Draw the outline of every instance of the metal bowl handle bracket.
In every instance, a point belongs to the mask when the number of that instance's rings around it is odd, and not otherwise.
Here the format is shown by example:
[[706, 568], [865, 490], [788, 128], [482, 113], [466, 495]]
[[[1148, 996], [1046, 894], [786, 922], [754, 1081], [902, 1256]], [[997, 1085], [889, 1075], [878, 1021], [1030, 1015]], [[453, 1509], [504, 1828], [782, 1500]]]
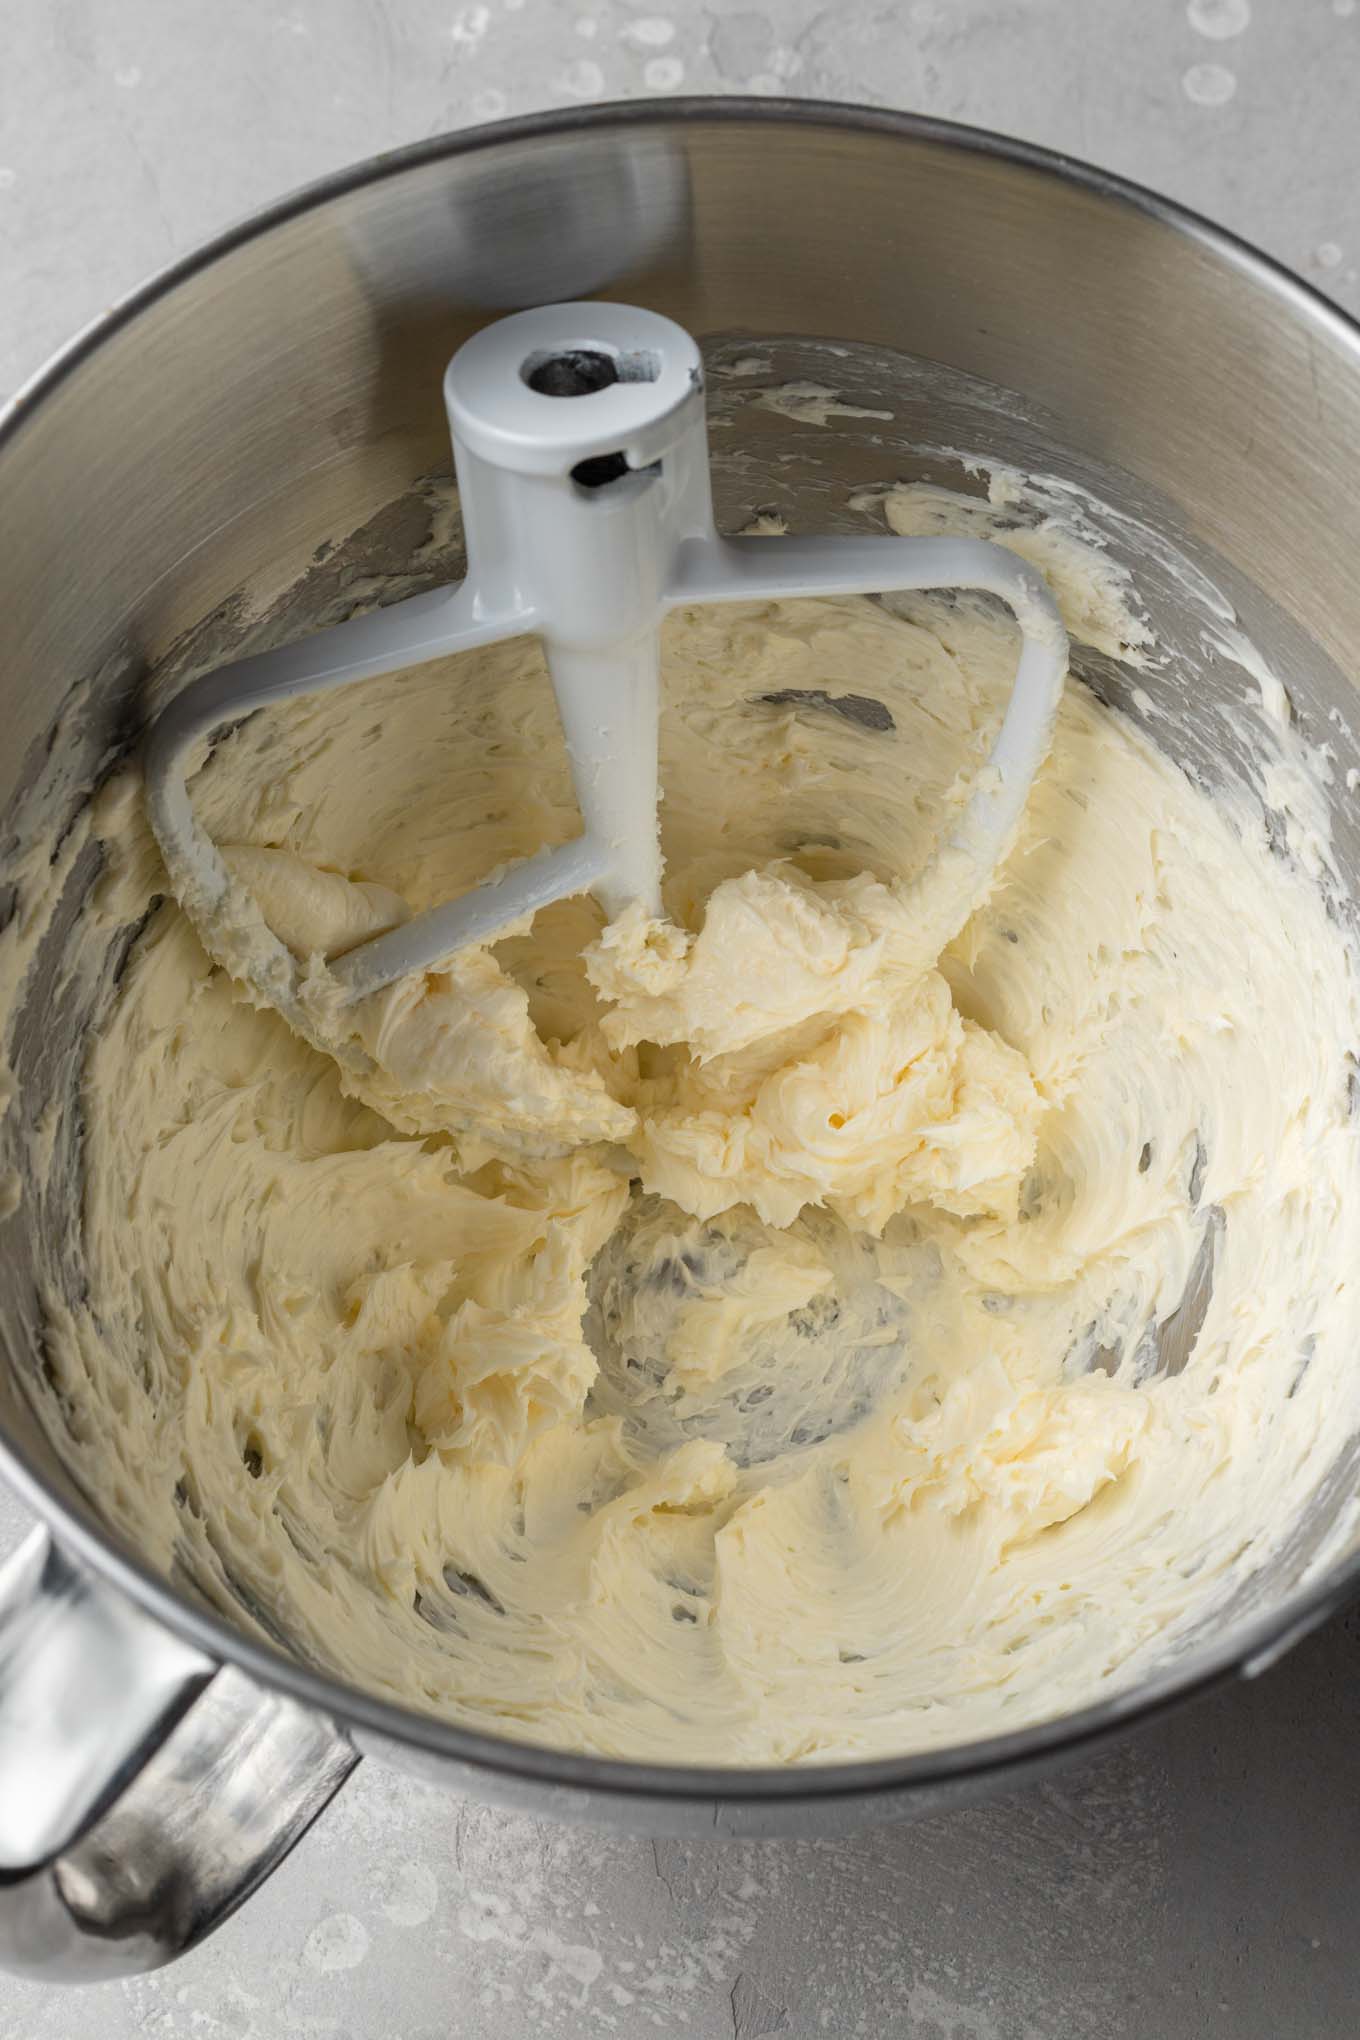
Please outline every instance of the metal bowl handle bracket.
[[36, 1530], [0, 1573], [0, 1967], [36, 1979], [92, 1982], [153, 1970], [194, 1946], [237, 1907], [289, 1852], [360, 1761], [350, 1741], [323, 1716], [259, 1687], [180, 1640]]

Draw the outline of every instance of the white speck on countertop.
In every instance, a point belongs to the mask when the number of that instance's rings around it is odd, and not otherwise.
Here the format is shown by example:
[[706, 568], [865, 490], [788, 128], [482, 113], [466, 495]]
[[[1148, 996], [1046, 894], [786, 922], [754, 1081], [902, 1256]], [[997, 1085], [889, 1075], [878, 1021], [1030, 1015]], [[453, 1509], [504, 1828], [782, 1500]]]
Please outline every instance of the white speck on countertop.
[[1213, 40], [1228, 40], [1243, 34], [1250, 24], [1252, 16], [1251, 0], [1188, 0], [1186, 14], [1190, 27], [1203, 37]]
[[450, 34], [455, 42], [471, 47], [478, 45], [485, 36], [491, 19], [489, 6], [479, 4], [461, 7], [455, 14], [450, 25]]
[[355, 1968], [366, 1959], [370, 1944], [369, 1934], [361, 1921], [353, 1913], [339, 1913], [323, 1919], [313, 1927], [303, 1946], [302, 1961], [320, 1973]]
[[1206, 107], [1218, 107], [1226, 104], [1236, 95], [1237, 79], [1233, 70], [1219, 63], [1205, 62], [1193, 64], [1184, 71], [1181, 82], [1184, 95], [1194, 104]]

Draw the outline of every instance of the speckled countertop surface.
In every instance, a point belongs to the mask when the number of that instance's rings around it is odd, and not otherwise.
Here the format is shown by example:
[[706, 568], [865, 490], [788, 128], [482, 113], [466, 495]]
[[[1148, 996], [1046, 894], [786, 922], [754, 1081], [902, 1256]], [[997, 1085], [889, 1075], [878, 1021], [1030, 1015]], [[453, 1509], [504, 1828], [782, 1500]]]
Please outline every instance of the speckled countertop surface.
[[[0, 1980], [2, 2039], [527, 2040], [527, 2035], [831, 2040], [1349, 2040], [1360, 1995], [1360, 1622], [1336, 1622], [1256, 1683], [1224, 1691], [1052, 1782], [981, 1809], [837, 1842], [697, 1844], [622, 1839], [495, 1814], [368, 1763], [265, 1891], [198, 1953], [152, 1979], [76, 1993]], [[735, 90], [846, 98], [989, 125], [1083, 156], [1164, 190], [1252, 238], [1353, 310], [1360, 308], [1360, 0], [771, 0], [764, 6], [571, 0], [0, 0], [0, 397], [144, 274], [286, 189], [392, 144], [546, 105], [687, 91]], [[24, 1534], [23, 1512], [0, 1491], [0, 1554]]]

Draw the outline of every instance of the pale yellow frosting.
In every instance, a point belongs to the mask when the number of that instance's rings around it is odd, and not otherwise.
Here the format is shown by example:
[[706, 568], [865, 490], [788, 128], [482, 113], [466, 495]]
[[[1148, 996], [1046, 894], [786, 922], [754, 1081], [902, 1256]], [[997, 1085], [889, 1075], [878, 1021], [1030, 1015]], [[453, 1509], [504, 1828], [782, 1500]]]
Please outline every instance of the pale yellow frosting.
[[[576, 828], [569, 776], [536, 648], [511, 645], [256, 717], [223, 743], [195, 789], [201, 812], [274, 928], [311, 967], [313, 1013], [374, 1065], [358, 1077], [249, 1004], [166, 903], [141, 934], [85, 1072], [87, 1299], [52, 1314], [51, 1367], [77, 1413], [79, 1470], [117, 1522], [241, 1618], [366, 1688], [470, 1724], [562, 1746], [662, 1760], [800, 1760], [902, 1753], [1006, 1730], [1093, 1700], [1172, 1642], [1278, 1544], [1341, 1442], [1360, 1330], [1360, 1164], [1347, 1106], [1347, 1051], [1360, 1037], [1350, 955], [1307, 873], [1272, 852], [1250, 802], [1212, 804], [1128, 722], [1070, 683], [1053, 751], [994, 893], [943, 956], [924, 952], [906, 890], [984, 758], [1015, 664], [1013, 627], [987, 603], [925, 598], [692, 611], [667, 626], [662, 770], [667, 919], [602, 922], [589, 900], [562, 904], [510, 939], [340, 1012], [320, 960]], [[1110, 567], [1058, 532], [1023, 532], [1080, 639], [1128, 657], [1147, 637]], [[161, 884], [133, 783], [109, 790], [94, 821], [114, 860], [102, 910], [134, 917]], [[1209, 1270], [1212, 1291], [1187, 1364], [1165, 1373], [1156, 1338]], [[984, 516], [932, 491], [889, 499], [896, 529], [963, 528]]]

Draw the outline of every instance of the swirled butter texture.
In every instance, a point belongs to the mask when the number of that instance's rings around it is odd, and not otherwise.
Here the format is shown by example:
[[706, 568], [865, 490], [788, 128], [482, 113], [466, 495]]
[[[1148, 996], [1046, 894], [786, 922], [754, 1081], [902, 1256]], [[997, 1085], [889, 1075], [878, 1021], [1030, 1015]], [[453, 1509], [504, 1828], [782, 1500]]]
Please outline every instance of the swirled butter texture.
[[[984, 758], [1014, 671], [1014, 630], [1000, 609], [945, 597], [689, 611], [667, 626], [662, 774], [667, 918], [602, 921], [588, 900], [558, 905], [509, 939], [336, 1014], [314, 969], [315, 1014], [372, 1063], [357, 1077], [245, 1000], [167, 902], [139, 935], [84, 1076], [88, 1297], [53, 1323], [51, 1363], [85, 1446], [82, 1470], [112, 1516], [236, 1615], [368, 1689], [479, 1727], [578, 1749], [671, 1761], [797, 1761], [901, 1753], [996, 1733], [1093, 1701], [1233, 1588], [1301, 1515], [1354, 1410], [1360, 1193], [1346, 1054], [1360, 1036], [1349, 952], [1314, 883], [1270, 846], [1260, 810], [1197, 790], [1134, 726], [1073, 681], [1016, 846], [987, 900], [942, 955], [926, 953], [903, 895]], [[578, 826], [537, 648], [521, 642], [258, 716], [222, 743], [195, 788], [201, 812], [273, 927], [302, 958], [320, 959]], [[1101, 558], [1026, 531], [1078, 637], [1117, 657], [1137, 652], [1141, 632]], [[161, 884], [131, 783], [106, 792], [97, 821], [129, 914]], [[939, 528], [944, 498], [907, 490], [887, 504], [899, 530]]]

